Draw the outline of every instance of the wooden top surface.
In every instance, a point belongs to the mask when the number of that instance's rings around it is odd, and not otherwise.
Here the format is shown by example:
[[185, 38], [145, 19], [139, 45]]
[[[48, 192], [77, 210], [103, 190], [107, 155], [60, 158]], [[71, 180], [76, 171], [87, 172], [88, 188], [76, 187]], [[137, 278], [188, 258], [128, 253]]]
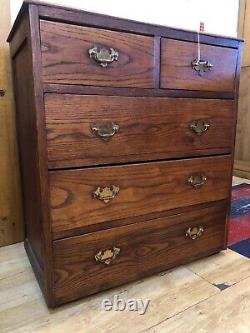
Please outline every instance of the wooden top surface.
[[[80, 24], [95, 26], [102, 26], [113, 30], [134, 32], [142, 34], [163, 36], [167, 37], [193, 41], [197, 41], [197, 32], [188, 30], [173, 28], [166, 26], [136, 21], [97, 13], [89, 12], [82, 10], [63, 6], [36, 0], [25, 0], [22, 5], [11, 30], [7, 40], [10, 41], [18, 25], [21, 18], [31, 4], [39, 7], [38, 13], [41, 18], [46, 18], [55, 19], [58, 21]], [[237, 43], [244, 40], [232, 37], [228, 37], [219, 35], [202, 33], [200, 38], [201, 42], [221, 45], [226, 44], [225, 46], [237, 47]]]

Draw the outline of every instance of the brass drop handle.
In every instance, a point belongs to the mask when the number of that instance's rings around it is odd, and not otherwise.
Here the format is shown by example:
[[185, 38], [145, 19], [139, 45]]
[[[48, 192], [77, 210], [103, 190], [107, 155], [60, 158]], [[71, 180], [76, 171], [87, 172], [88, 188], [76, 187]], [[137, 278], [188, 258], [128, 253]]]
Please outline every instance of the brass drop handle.
[[100, 187], [100, 186], [96, 188], [94, 192], [93, 193], [93, 197], [104, 202], [105, 203], [107, 203], [113, 199], [118, 194], [120, 189], [119, 186], [112, 185], [110, 186]]
[[108, 48], [100, 48], [99, 50], [97, 46], [95, 46], [91, 48], [88, 51], [90, 59], [94, 59], [94, 61], [98, 63], [101, 67], [105, 68], [106, 67], [110, 64], [115, 61], [118, 61], [119, 55], [119, 54], [115, 49], [111, 48], [107, 49]]
[[188, 179], [188, 183], [189, 183], [196, 189], [197, 189], [203, 186], [207, 180], [207, 177], [204, 175], [196, 175], [194, 176], [190, 176]]
[[189, 128], [193, 131], [199, 136], [200, 136], [207, 131], [210, 127], [210, 122], [209, 124], [206, 120], [198, 119], [200, 120], [196, 120], [191, 123], [190, 122]]
[[91, 130], [94, 134], [102, 139], [102, 140], [107, 141], [111, 139], [119, 130], [119, 125], [112, 122], [104, 122], [100, 123], [95, 123], [90, 125]]
[[214, 67], [209, 61], [205, 60], [200, 60], [196, 58], [191, 63], [191, 67], [196, 71], [197, 71], [200, 76], [204, 75], [202, 74], [209, 71]]
[[95, 256], [95, 260], [98, 262], [103, 263], [107, 265], [108, 265], [116, 259], [116, 258], [120, 253], [120, 248], [116, 247], [111, 248], [113, 249], [108, 249], [100, 250]]
[[193, 240], [194, 240], [202, 236], [204, 232], [204, 227], [200, 226], [196, 226], [194, 227], [189, 227], [186, 231], [186, 237], [188, 237]]

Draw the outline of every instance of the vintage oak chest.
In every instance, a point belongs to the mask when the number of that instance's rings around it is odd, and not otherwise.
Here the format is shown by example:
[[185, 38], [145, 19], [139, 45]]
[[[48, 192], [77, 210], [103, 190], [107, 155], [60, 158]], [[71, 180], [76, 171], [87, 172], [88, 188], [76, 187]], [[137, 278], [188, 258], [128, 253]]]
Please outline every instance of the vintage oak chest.
[[241, 51], [242, 41], [234, 39], [204, 34], [200, 36], [200, 58], [198, 58], [197, 33], [141, 23], [27, 0], [23, 5], [9, 36], [14, 78], [23, 197], [23, 205], [26, 228], [25, 247], [47, 302], [51, 307], [152, 274], [189, 261], [226, 249], [230, 197]]

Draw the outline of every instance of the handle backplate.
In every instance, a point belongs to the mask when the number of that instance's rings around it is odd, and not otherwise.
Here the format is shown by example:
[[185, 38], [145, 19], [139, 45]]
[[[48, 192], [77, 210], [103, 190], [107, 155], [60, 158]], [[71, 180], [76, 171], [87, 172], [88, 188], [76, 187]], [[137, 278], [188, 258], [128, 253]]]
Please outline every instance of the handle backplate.
[[95, 123], [90, 125], [91, 129], [91, 130], [94, 134], [102, 139], [102, 140], [107, 141], [111, 139], [119, 130], [119, 125], [112, 122], [103, 122], [101, 123]]
[[191, 239], [194, 240], [202, 236], [204, 232], [204, 227], [200, 226], [197, 226], [193, 227], [189, 227], [187, 230], [185, 235]]
[[93, 193], [94, 198], [95, 198], [104, 202], [105, 203], [107, 203], [113, 199], [119, 192], [119, 186], [112, 185], [110, 186], [100, 187], [100, 186], [96, 188], [96, 189]]
[[207, 177], [204, 175], [196, 175], [194, 176], [190, 176], [188, 179], [188, 183], [189, 183], [196, 189], [197, 189], [203, 186], [207, 180]]
[[205, 120], [199, 119], [197, 120], [196, 120], [191, 123], [190, 122], [189, 128], [193, 131], [199, 136], [200, 136], [207, 131], [210, 127], [210, 123], [209, 123]]
[[97, 46], [93, 46], [95, 47], [89, 49], [88, 51], [89, 55], [90, 58], [95, 60], [100, 66], [105, 68], [106, 67], [110, 64], [115, 61], [118, 61], [119, 55], [119, 54], [115, 49], [111, 48], [107, 49], [108, 48], [100, 48], [99, 50]]
[[209, 61], [205, 60], [200, 60], [196, 58], [191, 62], [191, 66], [194, 70], [198, 72], [201, 77], [204, 73], [209, 71], [214, 67]]
[[114, 261], [116, 257], [120, 254], [120, 248], [116, 247], [111, 248], [113, 249], [108, 249], [100, 250], [95, 256], [95, 260], [98, 262], [103, 263], [107, 265], [108, 265], [113, 261]]

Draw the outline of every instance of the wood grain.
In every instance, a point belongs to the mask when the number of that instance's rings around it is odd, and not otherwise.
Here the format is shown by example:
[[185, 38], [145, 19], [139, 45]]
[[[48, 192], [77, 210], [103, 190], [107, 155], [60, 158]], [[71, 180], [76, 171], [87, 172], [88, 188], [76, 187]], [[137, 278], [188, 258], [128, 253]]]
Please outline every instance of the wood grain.
[[146, 330], [145, 333], [180, 333], [184, 332], [188, 333], [199, 332], [199, 333], [204, 332], [215, 333], [219, 332], [242, 333], [248, 333], [250, 322], [249, 316], [250, 308], [250, 278], [246, 279], [218, 294], [190, 308], [183, 313], [182, 312], [172, 318], [164, 321], [158, 325]]
[[161, 47], [161, 87], [171, 89], [183, 89], [204, 91], [233, 91], [237, 59], [237, 49], [201, 44], [201, 58], [208, 61], [213, 64], [214, 67], [209, 71], [200, 76], [191, 66], [191, 62], [197, 57], [197, 43], [193, 43], [162, 38]]
[[250, 15], [250, 1], [248, 0], [241, 1], [240, 0], [239, 20], [239, 24], [241, 28], [239, 32], [240, 38], [241, 36], [244, 40], [244, 49], [243, 56], [242, 67], [249, 67], [250, 65]]
[[48, 171], [46, 157], [46, 137], [44, 136], [43, 103], [43, 94], [41, 84], [40, 68], [41, 68], [39, 36], [39, 25], [37, 7], [31, 5], [28, 12], [24, 15], [20, 24], [20, 29], [12, 36], [11, 48], [12, 62], [16, 105], [18, 138], [20, 157], [20, 163], [23, 198], [23, 206], [25, 225], [25, 241], [26, 249], [38, 280], [47, 300], [48, 304], [50, 304], [51, 291], [48, 286], [50, 281], [49, 270], [51, 266], [49, 253], [51, 250], [49, 239], [51, 236], [49, 222], [47, 218], [49, 210], [46, 206], [48, 202], [48, 195], [46, 192]]
[[[199, 332], [199, 328], [209, 325], [209, 332], [216, 333], [223, 333], [248, 332], [250, 321], [247, 309], [248, 299], [248, 292], [250, 285], [245, 273], [250, 266], [250, 261], [230, 250], [224, 251], [202, 260], [198, 265], [215, 276], [218, 272], [220, 277], [227, 276], [230, 271], [238, 277], [234, 280], [235, 284], [223, 291], [213, 285], [213, 279], [208, 281], [192, 272], [187, 265], [183, 266], [119, 287], [89, 297], [76, 302], [71, 303], [52, 311], [47, 308], [40, 292], [34, 276], [29, 266], [28, 260], [24, 252], [22, 243], [0, 248], [0, 268], [5, 267], [1, 272], [6, 273], [0, 281], [0, 298], [2, 306], [0, 313], [0, 332], [25, 333], [43, 333], [47, 332], [60, 333], [81, 333], [112, 332], [126, 333], [130, 331], [136, 333], [142, 332], [151, 327], [164, 322], [165, 328], [171, 327], [170, 332], [183, 332], [189, 329], [192, 332]], [[135, 311], [103, 311], [101, 304], [104, 298], [112, 300], [115, 294], [124, 300], [135, 299], [151, 299], [146, 314], [141, 316]], [[206, 311], [197, 311], [196, 304], [206, 304]], [[188, 326], [182, 329], [182, 325], [188, 320]], [[18, 261], [18, 267], [11, 264]], [[211, 320], [207, 320], [212, 311]], [[237, 272], [232, 267], [240, 268]], [[218, 318], [214, 326], [214, 318]], [[242, 311], [237, 311], [243, 305]], [[246, 268], [242, 271], [241, 265]], [[179, 331], [175, 329], [180, 325]], [[190, 315], [192, 320], [188, 319]]]
[[[109, 96], [86, 96], [63, 94], [45, 94], [45, 101], [47, 137], [49, 168], [80, 167], [86, 165], [93, 165], [134, 161], [152, 160], [186, 156], [194, 156], [223, 153], [230, 153], [233, 139], [233, 119], [234, 105], [232, 101], [216, 100], [182, 99]], [[113, 122], [119, 125], [119, 131], [109, 141], [105, 141], [91, 132], [91, 124]], [[203, 119], [211, 125], [208, 131], [198, 137], [189, 127], [192, 122], [199, 119]]]
[[[17, 29], [24, 14], [31, 5], [35, 5], [38, 9], [40, 17], [47, 20], [71, 23], [79, 25], [91, 26], [105, 28], [112, 30], [130, 32], [140, 34], [162, 36], [174, 39], [178, 39], [196, 42], [197, 40], [197, 31], [189, 31], [161, 25], [152, 24], [106, 15], [86, 11], [45, 2], [37, 0], [25, 0], [21, 8], [10, 32], [8, 38], [10, 40]], [[201, 42], [207, 44], [233, 47], [237, 48], [242, 39], [211, 34], [203, 33], [205, 34], [201, 34]]]
[[235, 160], [237, 161], [236, 165], [239, 166], [234, 171], [235, 175], [240, 175], [238, 176], [246, 177], [250, 179], [250, 175], [244, 171], [250, 169], [250, 153], [249, 149], [250, 141], [250, 135], [249, 131], [250, 121], [250, 88], [249, 90], [250, 82], [250, 67], [242, 67], [241, 72], [240, 85], [239, 92], [238, 115], [237, 129], [236, 133], [235, 152]]
[[[32, 115], [32, 110], [34, 110], [34, 101], [32, 91], [33, 91], [32, 76], [32, 64], [31, 55], [28, 42], [26, 41], [13, 60], [13, 66], [16, 104], [18, 128], [18, 133], [20, 157], [23, 199], [23, 207], [26, 230], [26, 235], [29, 239], [40, 264], [42, 266], [42, 249], [41, 234], [42, 226], [40, 222], [40, 217], [39, 213], [40, 207], [39, 199], [40, 195], [40, 188], [38, 172], [35, 161], [36, 161], [36, 155], [37, 143], [35, 119]], [[33, 164], [29, 162], [33, 160]]]
[[248, 0], [240, 1], [239, 18], [239, 23], [238, 25], [239, 29], [238, 34], [244, 38], [243, 62], [242, 63], [240, 82], [239, 92], [238, 113], [237, 129], [236, 133], [235, 150], [235, 155], [234, 174], [238, 176], [250, 178], [250, 156], [248, 147], [250, 143], [250, 137], [249, 133], [250, 119], [249, 98], [250, 94], [249, 86], [250, 78], [250, 64], [249, 59], [250, 43], [250, 39], [249, 35], [250, 31], [250, 26], [249, 22], [250, 14], [250, 1]]
[[48, 84], [43, 84], [43, 89], [44, 93], [74, 94], [77, 95], [96, 95], [111, 96], [116, 95], [120, 96], [143, 97], [160, 97], [183, 98], [193, 98], [216, 99], [229, 99], [231, 100], [235, 98], [235, 91], [227, 92], [206, 91], [190, 90], [179, 89], [179, 90], [170, 89], [140, 88], [124, 88], [104, 87], [90, 86], [78, 85], [56, 84]]
[[[130, 223], [134, 222], [132, 217], [136, 216], [159, 212], [175, 208], [189, 206], [206, 202], [220, 200], [227, 198], [229, 194], [229, 188], [231, 161], [231, 156], [220, 156], [222, 157], [201, 158], [166, 162], [148, 163], [134, 165], [93, 168], [78, 170], [50, 172], [51, 206], [51, 212], [52, 230], [55, 234], [61, 231], [99, 223], [131, 217]], [[119, 186], [120, 190], [117, 196], [107, 204], [93, 197], [93, 193], [98, 186], [110, 186], [112, 185]], [[207, 175], [207, 182], [200, 189], [195, 189], [187, 181], [190, 176], [199, 174]]]
[[[242, 280], [246, 278], [250, 277], [250, 263], [249, 258], [243, 256], [236, 252], [232, 251], [228, 253], [223, 251], [215, 257], [209, 257], [202, 260], [199, 260], [189, 264], [187, 266], [190, 270], [210, 283], [218, 287], [222, 286], [229, 287]], [[234, 269], [231, 268], [234, 267]]]
[[[55, 297], [58, 304], [103, 290], [153, 273], [199, 257], [219, 251], [222, 247], [226, 213], [226, 205], [224, 204], [193, 212], [188, 214], [159, 219], [117, 228], [54, 242], [55, 270]], [[94, 257], [100, 250], [112, 248], [114, 246], [120, 248], [120, 254], [109, 266], [95, 261]], [[188, 228], [198, 225], [203, 225], [205, 231], [201, 238], [193, 241], [186, 237], [185, 233]]]
[[250, 161], [234, 160], [234, 175], [238, 176], [239, 177], [250, 179]]
[[[43, 80], [47, 83], [58, 83], [77, 84], [118, 87], [138, 87], [151, 88], [155, 86], [153, 69], [154, 63], [154, 43], [153, 38], [146, 36], [110, 31], [103, 29], [98, 29], [45, 21], [41, 21], [42, 64], [43, 66]], [[109, 48], [113, 48], [119, 52], [119, 59], [111, 64], [105, 69], [89, 58], [88, 50], [95, 46]]]
[[16, 133], [16, 126], [14, 102], [12, 87], [10, 60], [10, 54], [8, 45], [6, 42], [6, 36], [11, 24], [10, 23], [10, 1], [4, 0], [1, 4], [0, 37], [0, 89], [4, 90], [4, 95], [0, 97], [0, 175], [0, 189], [1, 193], [0, 198], [0, 246], [8, 245], [17, 242], [22, 241], [24, 237], [22, 212], [19, 167]]
[[249, 127], [250, 125], [250, 108], [249, 104], [250, 98], [250, 90], [249, 86], [250, 78], [250, 68], [244, 66], [241, 70], [241, 74], [239, 92], [238, 113], [238, 117], [236, 135], [235, 155], [235, 159], [243, 161], [250, 161], [250, 153], [248, 147], [250, 143]]
[[246, 9], [246, 5], [248, 0], [239, 0], [239, 4], [238, 19], [237, 33], [237, 37], [243, 39], [244, 37], [244, 30]]
[[[136, 333], [162, 321], [168, 316], [173, 316], [202, 301], [216, 294], [221, 294], [218, 289], [183, 266], [177, 268], [161, 274], [156, 274], [148, 278], [92, 296], [78, 302], [72, 302], [56, 310], [47, 309], [33, 274], [30, 269], [28, 260], [23, 250], [23, 244], [19, 243], [13, 250], [11, 246], [7, 248], [12, 257], [3, 255], [0, 248], [0, 266], [11, 268], [5, 278], [0, 280], [0, 300], [4, 306], [0, 312], [0, 332], [10, 332], [15, 333], [23, 331], [27, 333], [43, 333], [53, 331], [53, 333], [112, 332], [126, 332], [130, 330]], [[124, 300], [133, 299], [151, 299], [145, 316], [141, 316], [135, 311], [104, 311], [101, 305], [103, 298], [112, 299], [116, 294]], [[20, 258], [20, 271], [10, 264], [14, 258]], [[226, 251], [227, 255], [230, 255], [230, 251]]]
[[[25, 216], [27, 224], [25, 247], [39, 283], [49, 306], [55, 306], [54, 266], [55, 262], [52, 238], [58, 241], [62, 237], [72, 237], [60, 241], [68, 242], [77, 238], [71, 236], [82, 234], [78, 238], [110, 233], [115, 237], [117, 231], [136, 227], [135, 241], [139, 244], [141, 227], [145, 221], [166, 221], [180, 215], [187, 217], [203, 209], [207, 209], [216, 201], [221, 208], [219, 214], [224, 214], [223, 224], [213, 224], [222, 239], [215, 251], [225, 247], [226, 228], [225, 223], [229, 200], [232, 159], [233, 139], [227, 128], [234, 127], [236, 113], [232, 106], [238, 95], [239, 65], [233, 75], [234, 83], [227, 80], [228, 90], [208, 90], [209, 84], [199, 90], [199, 84], [192, 88], [168, 88], [159, 86], [161, 38], [179, 39], [182, 44], [188, 41], [193, 46], [198, 34], [190, 32], [114, 18], [106, 16], [28, 1], [24, 4], [9, 36], [15, 78], [22, 177]], [[62, 113], [65, 118], [64, 105], [73, 114], [73, 122], [77, 127], [81, 116], [86, 123], [97, 115], [100, 121], [103, 115], [93, 102], [94, 95], [98, 95], [99, 106], [113, 106], [110, 115], [117, 115], [116, 106], [120, 108], [123, 114], [118, 116], [123, 126], [133, 119], [137, 119], [136, 127], [130, 122], [130, 129], [140, 134], [147, 126], [153, 138], [145, 140], [145, 144], [129, 144], [129, 136], [123, 135], [119, 151], [116, 146], [116, 163], [112, 157], [104, 163], [91, 154], [91, 149], [105, 157], [109, 153], [96, 144], [88, 145], [88, 156], [78, 150], [77, 163], [70, 154], [75, 152], [79, 141], [70, 142], [76, 133], [69, 132], [72, 122], [72, 115], [67, 120], [60, 118]], [[220, 135], [214, 134], [214, 144], [211, 139], [198, 149], [180, 135], [183, 141], [171, 138], [173, 147], [179, 142], [184, 151], [174, 156], [182, 159], [166, 162], [165, 147], [161, 139], [166, 131], [157, 119], [161, 116], [167, 124], [173, 123], [173, 133], [180, 131], [179, 125], [169, 114], [175, 112], [182, 126], [194, 115], [207, 115], [207, 108], [222, 129]], [[56, 169], [48, 171], [46, 134], [51, 135], [51, 131], [46, 131], [44, 101], [52, 92], [60, 94], [64, 104], [60, 101], [61, 114], [57, 108], [57, 116], [52, 118], [52, 122], [66, 134], [57, 133], [53, 139], [64, 136], [63, 141], [71, 159], [63, 167], [71, 170]], [[203, 34], [200, 42], [212, 51], [221, 50], [215, 57], [221, 57], [228, 52], [239, 61], [242, 43], [238, 40]], [[105, 68], [105, 76], [102, 68], [88, 57], [87, 50], [93, 46], [93, 40], [100, 46], [117, 48], [121, 60]], [[193, 98], [227, 99], [227, 101], [207, 101], [206, 106], [197, 101], [193, 108], [185, 106], [189, 100], [176, 102], [178, 110], [171, 103], [171, 112], [164, 112], [163, 107], [158, 110], [153, 97], [161, 104], [165, 96]], [[120, 192], [108, 205], [93, 198], [92, 193], [97, 186], [120, 185]], [[187, 181], [187, 177], [206, 172], [207, 182], [201, 189], [195, 191]], [[26, 314], [29, 320], [46, 315], [48, 311], [39, 312], [39, 301], [31, 299], [32, 317]], [[149, 122], [156, 125], [154, 129], [137, 111], [142, 106], [145, 113], [150, 109]], [[66, 263], [66, 257], [79, 257], [86, 254], [67, 252], [65, 248], [65, 268], [75, 269]], [[176, 249], [178, 259], [173, 265], [184, 261], [186, 252], [183, 245], [181, 252]], [[193, 155], [206, 150], [206, 156], [212, 153], [214, 156], [201, 158]], [[158, 265], [155, 254], [153, 266], [140, 276], [146, 275]], [[176, 221], [176, 226], [169, 226], [177, 240], [180, 236], [173, 231], [180, 227]], [[139, 149], [144, 152], [138, 164], [132, 156], [137, 158]], [[194, 257], [210, 254], [199, 249]], [[8, 321], [8, 313], [4, 312], [0, 323]], [[92, 108], [88, 115], [82, 108], [85, 104]], [[215, 84], [225, 88], [216, 75]], [[18, 313], [10, 326], [16, 328]], [[217, 236], [206, 244], [213, 246]], [[235, 69], [232, 60], [230, 66], [232, 74]], [[185, 144], [190, 144], [190, 151], [184, 149]], [[85, 157], [90, 158], [88, 164], [84, 164]], [[130, 156], [129, 163], [121, 164], [128, 161], [124, 155]], [[124, 154], [123, 147], [132, 154]], [[127, 246], [134, 240], [127, 238]], [[215, 112], [219, 104], [224, 107]], [[131, 273], [136, 279], [137, 270]], [[50, 114], [54, 115], [54, 110], [50, 109]], [[214, 130], [212, 126], [206, 134]], [[152, 237], [157, 233], [152, 229]], [[89, 96], [75, 96], [71, 95], [93, 95]], [[141, 102], [134, 102], [137, 97]], [[75, 113], [73, 106], [78, 108]]]

